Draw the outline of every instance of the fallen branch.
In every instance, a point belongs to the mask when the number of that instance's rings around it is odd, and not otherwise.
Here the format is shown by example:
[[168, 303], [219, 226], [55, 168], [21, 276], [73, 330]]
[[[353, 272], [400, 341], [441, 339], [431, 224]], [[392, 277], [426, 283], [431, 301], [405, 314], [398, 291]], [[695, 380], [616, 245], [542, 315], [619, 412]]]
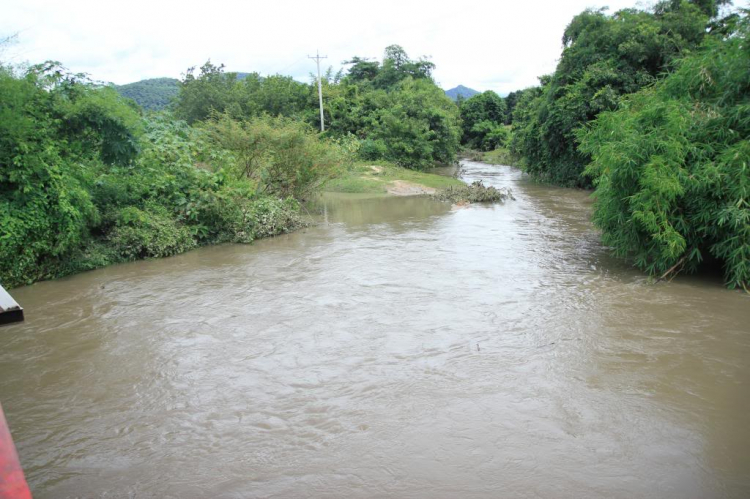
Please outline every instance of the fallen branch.
[[[663, 280], [674, 271], [678, 266], [683, 265], [686, 258], [686, 256], [683, 256], [677, 263], [665, 272], [662, 276], [657, 279], [657, 282]], [[670, 282], [677, 274], [681, 269], [680, 269], [670, 278]]]

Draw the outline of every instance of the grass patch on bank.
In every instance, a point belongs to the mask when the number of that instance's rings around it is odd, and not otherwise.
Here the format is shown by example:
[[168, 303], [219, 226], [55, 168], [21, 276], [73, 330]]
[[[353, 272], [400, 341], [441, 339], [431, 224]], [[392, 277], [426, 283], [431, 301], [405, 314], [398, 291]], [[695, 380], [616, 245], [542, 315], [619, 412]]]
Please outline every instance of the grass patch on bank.
[[323, 190], [329, 192], [384, 194], [388, 192], [389, 184], [395, 181], [402, 181], [434, 189], [442, 190], [452, 186], [458, 186], [465, 185], [461, 181], [455, 178], [437, 174], [407, 169], [385, 163], [374, 164], [370, 163], [356, 163], [340, 176], [329, 181], [323, 186]]
[[505, 148], [499, 148], [492, 151], [482, 153], [481, 161], [492, 164], [499, 165], [506, 165], [510, 166], [521, 167], [520, 158], [509, 150]]

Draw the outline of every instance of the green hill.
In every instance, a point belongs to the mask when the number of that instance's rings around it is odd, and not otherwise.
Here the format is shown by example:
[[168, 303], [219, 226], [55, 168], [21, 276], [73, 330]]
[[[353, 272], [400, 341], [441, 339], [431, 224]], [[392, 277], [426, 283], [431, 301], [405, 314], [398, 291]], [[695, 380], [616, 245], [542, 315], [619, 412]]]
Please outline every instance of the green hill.
[[133, 100], [142, 107], [147, 110], [160, 110], [165, 108], [178, 93], [179, 80], [172, 78], [154, 78], [140, 81], [115, 87], [120, 94]]
[[[174, 78], [163, 77], [142, 80], [124, 85], [116, 85], [115, 88], [122, 96], [132, 99], [143, 108], [147, 110], [157, 111], [165, 108], [179, 92], [179, 84], [180, 80]], [[245, 72], [236, 72], [237, 79], [243, 79], [252, 73]]]

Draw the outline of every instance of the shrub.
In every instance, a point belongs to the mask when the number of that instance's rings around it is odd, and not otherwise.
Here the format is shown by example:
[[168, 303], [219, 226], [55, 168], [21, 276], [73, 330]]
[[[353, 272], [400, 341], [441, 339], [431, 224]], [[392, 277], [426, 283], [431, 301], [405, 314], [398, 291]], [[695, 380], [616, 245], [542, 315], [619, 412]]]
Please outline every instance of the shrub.
[[148, 212], [132, 206], [120, 211], [115, 226], [109, 234], [107, 238], [117, 255], [126, 260], [133, 260], [142, 258], [171, 256], [195, 248], [196, 244], [189, 229], [185, 226], [177, 223], [164, 208], [150, 204]]
[[345, 141], [320, 139], [308, 124], [288, 118], [263, 116], [246, 120], [236, 120], [226, 114], [215, 116], [204, 124], [203, 128], [214, 145], [230, 153], [234, 161], [232, 171], [235, 178], [248, 180], [257, 183], [259, 193], [271, 195], [281, 198], [292, 197], [302, 200], [323, 183], [336, 175], [354, 156], [357, 148]]

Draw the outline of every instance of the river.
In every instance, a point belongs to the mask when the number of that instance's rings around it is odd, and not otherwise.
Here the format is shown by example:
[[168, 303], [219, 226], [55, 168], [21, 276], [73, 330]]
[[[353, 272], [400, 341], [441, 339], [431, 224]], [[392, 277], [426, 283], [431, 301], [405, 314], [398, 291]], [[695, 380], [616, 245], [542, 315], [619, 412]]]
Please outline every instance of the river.
[[465, 162], [464, 178], [512, 188], [516, 199], [502, 204], [455, 209], [426, 198], [370, 198], [329, 196], [319, 203], [324, 223], [296, 233], [245, 245], [210, 246], [177, 257], [120, 265], [14, 290], [12, 295], [26, 308], [26, 323], [0, 328], [0, 397], [35, 498], [97, 497], [230, 498], [262, 497], [401, 498], [750, 498], [750, 298], [723, 288], [720, 276], [680, 276], [672, 282], [654, 284], [624, 262], [609, 257], [589, 219], [592, 204], [587, 193], [530, 183], [515, 169]]

